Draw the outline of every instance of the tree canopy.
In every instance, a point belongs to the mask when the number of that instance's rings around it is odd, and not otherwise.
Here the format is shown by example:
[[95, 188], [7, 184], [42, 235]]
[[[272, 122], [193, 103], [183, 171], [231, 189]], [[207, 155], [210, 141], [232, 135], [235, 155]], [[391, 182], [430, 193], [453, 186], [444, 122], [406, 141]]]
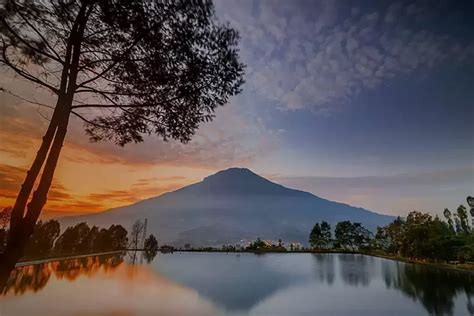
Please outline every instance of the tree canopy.
[[93, 141], [112, 140], [119, 145], [143, 141], [143, 135], [156, 134], [166, 139], [173, 138], [183, 141], [188, 141], [200, 123], [212, 119], [215, 108], [226, 103], [230, 96], [238, 93], [242, 82], [243, 66], [238, 60], [238, 33], [226, 24], [220, 24], [216, 19], [212, 1], [93, 0], [83, 1], [44, 0], [40, 1], [8, 1], [0, 7], [2, 51], [1, 63], [14, 71], [16, 75], [28, 80], [58, 96], [67, 92], [72, 100], [70, 111], [85, 122], [87, 132]]
[[335, 242], [338, 247], [346, 249], [355, 250], [368, 246], [369, 240], [370, 242], [371, 233], [359, 223], [353, 223], [349, 221], [343, 221], [336, 224], [335, 230]]
[[212, 120], [217, 107], [226, 104], [230, 97], [238, 93], [243, 82], [244, 65], [238, 59], [238, 32], [229, 26], [218, 21], [212, 1], [202, 0], [191, 1], [119, 0], [49, 0], [27, 1], [5, 0], [0, 5], [0, 66], [17, 76], [46, 90], [56, 97], [56, 104], [44, 104], [2, 89], [26, 101], [51, 109], [48, 126], [34, 160], [26, 175], [12, 210], [8, 242], [0, 262], [0, 284], [20, 257], [28, 238], [31, 234], [45, 204], [68, 129], [70, 116], [73, 115], [83, 121], [91, 141], [109, 140], [121, 146], [131, 142], [142, 142], [146, 135], [157, 135], [165, 140], [174, 139], [183, 142], [189, 141], [201, 123]]
[[314, 226], [310, 234], [309, 239], [309, 243], [311, 247], [316, 248], [328, 248], [331, 242], [331, 228], [329, 224], [327, 222], [323, 221], [321, 224], [317, 223]]
[[[423, 213], [418, 211], [413, 211], [409, 213], [406, 219], [398, 218], [391, 223], [383, 227], [379, 227], [375, 239], [375, 243], [376, 247], [390, 254], [394, 254], [410, 258], [436, 260], [449, 261], [474, 261], [474, 235], [472, 229], [469, 224], [469, 217], [464, 206], [460, 205], [454, 215], [447, 209], [444, 210], [443, 214], [447, 221], [444, 221], [427, 213]], [[457, 225], [452, 225], [454, 221]]]

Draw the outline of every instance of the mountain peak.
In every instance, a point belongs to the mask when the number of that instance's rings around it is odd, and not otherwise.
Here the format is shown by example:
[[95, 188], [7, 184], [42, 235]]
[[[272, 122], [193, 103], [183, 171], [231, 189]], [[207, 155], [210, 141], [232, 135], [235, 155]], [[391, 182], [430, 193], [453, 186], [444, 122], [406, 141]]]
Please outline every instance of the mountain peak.
[[223, 170], [222, 170], [205, 178], [201, 183], [198, 183], [199, 187], [215, 193], [226, 194], [277, 194], [289, 189], [287, 189], [280, 185], [272, 182], [262, 177], [246, 168], [240, 168], [235, 167]]
[[234, 167], [230, 168], [219, 171], [212, 175], [206, 177], [204, 180], [205, 181], [209, 179], [220, 178], [226, 178], [230, 179], [238, 177], [256, 177], [261, 178], [260, 176], [253, 172], [249, 169], [247, 168]]

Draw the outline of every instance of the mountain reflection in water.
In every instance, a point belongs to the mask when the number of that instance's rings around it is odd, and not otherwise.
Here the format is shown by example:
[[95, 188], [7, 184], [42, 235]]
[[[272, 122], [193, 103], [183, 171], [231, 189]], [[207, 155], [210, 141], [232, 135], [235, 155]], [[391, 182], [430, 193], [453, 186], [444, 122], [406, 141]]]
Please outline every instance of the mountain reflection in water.
[[21, 315], [25, 314], [48, 315], [263, 315], [306, 315], [310, 314], [355, 315], [474, 315], [474, 278], [472, 274], [441, 270], [427, 267], [407, 264], [368, 256], [343, 254], [270, 254], [266, 255], [209, 253], [175, 253], [171, 254], [160, 254], [148, 264], [135, 264], [137, 256], [115, 255], [86, 257], [19, 267], [14, 270], [0, 298], [0, 315]]

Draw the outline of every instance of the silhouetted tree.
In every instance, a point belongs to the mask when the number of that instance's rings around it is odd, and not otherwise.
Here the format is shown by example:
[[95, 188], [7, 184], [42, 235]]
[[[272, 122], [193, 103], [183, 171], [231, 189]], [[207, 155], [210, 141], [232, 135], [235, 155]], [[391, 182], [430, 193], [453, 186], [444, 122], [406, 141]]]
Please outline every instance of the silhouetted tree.
[[469, 232], [470, 228], [468, 217], [468, 215], [466, 207], [464, 205], [460, 205], [457, 209], [457, 215], [459, 219], [461, 229], [465, 232]]
[[311, 247], [316, 248], [328, 248], [331, 242], [331, 228], [329, 224], [327, 222], [323, 221], [321, 224], [317, 223], [314, 226], [310, 234], [309, 239], [309, 243]]
[[459, 218], [466, 217], [462, 213], [462, 208], [459, 208], [461, 215], [455, 214], [454, 219], [458, 222], [456, 229], [454, 229], [451, 214], [446, 208], [443, 214], [448, 222], [444, 222], [436, 216], [434, 218], [429, 214], [416, 211], [410, 212], [407, 217], [406, 221], [398, 218], [391, 223], [383, 227], [378, 228], [375, 244], [379, 246], [378, 248], [388, 253], [412, 258], [449, 261], [453, 260], [468, 261], [474, 259], [474, 237], [467, 224], [462, 224]]
[[129, 247], [132, 249], [138, 249], [140, 244], [141, 239], [144, 228], [144, 223], [139, 220], [136, 220], [132, 226], [130, 235], [131, 235], [130, 239], [130, 243]]
[[[122, 146], [130, 142], [142, 142], [144, 135], [156, 134], [166, 140], [170, 138], [188, 142], [200, 124], [213, 119], [216, 107], [226, 104], [231, 96], [238, 93], [243, 80], [243, 66], [238, 60], [238, 33], [227, 25], [217, 23], [212, 1], [96, 0], [74, 0], [16, 1], [10, 0], [0, 3], [0, 64], [17, 76], [45, 89], [56, 97], [56, 105], [39, 104], [51, 110], [50, 122], [36, 156], [21, 187], [13, 208], [7, 249], [0, 261], [0, 268], [8, 273], [22, 254], [24, 246], [45, 204], [67, 131], [70, 114], [84, 121], [86, 131], [92, 141], [110, 140]], [[35, 183], [39, 184], [32, 194]]]
[[335, 229], [335, 242], [339, 247], [353, 250], [360, 249], [364, 247], [367, 247], [370, 241], [370, 232], [359, 223], [353, 223], [349, 221], [338, 222]]
[[332, 237], [331, 228], [330, 224], [325, 221], [322, 221], [321, 224], [321, 231], [322, 235], [323, 245], [324, 248], [328, 248], [329, 247], [332, 240]]
[[309, 243], [312, 248], [319, 248], [321, 247], [322, 237], [321, 239], [322, 235], [321, 227], [319, 223], [316, 223], [313, 227], [310, 233], [309, 239]]
[[55, 244], [54, 248], [57, 253], [62, 254], [72, 254], [84, 252], [88, 248], [90, 240], [90, 232], [91, 230], [88, 225], [84, 222], [82, 222], [72, 227], [68, 227], [58, 239]]
[[352, 223], [349, 221], [344, 221], [336, 224], [335, 231], [335, 241], [338, 247], [345, 248], [349, 247], [353, 249], [353, 241], [351, 237]]
[[90, 231], [86, 238], [83, 241], [79, 250], [84, 253], [93, 252], [101, 252], [118, 250], [127, 249], [127, 231], [120, 225], [111, 225], [108, 229], [104, 228], [100, 229], [94, 226]]
[[25, 248], [25, 254], [30, 258], [44, 258], [48, 256], [52, 251], [54, 242], [58, 237], [60, 233], [60, 225], [58, 221], [54, 220], [51, 220], [44, 223], [40, 220], [35, 226], [34, 233], [29, 239]]
[[455, 230], [452, 218], [452, 214], [446, 207], [443, 213], [443, 214], [447, 221], [449, 228], [454, 232]]
[[147, 251], [158, 251], [159, 247], [158, 242], [156, 238], [153, 234], [150, 234], [148, 238], [145, 239], [144, 246], [144, 250]]
[[399, 254], [402, 245], [405, 232], [405, 221], [401, 217], [397, 217], [393, 222], [383, 227], [378, 227], [375, 238], [377, 246], [381, 249], [391, 254]]
[[127, 236], [128, 232], [127, 231], [123, 226], [119, 225], [113, 225], [109, 227], [108, 232], [110, 234], [112, 243], [111, 244], [110, 250], [119, 250], [126, 249], [128, 240]]
[[426, 238], [429, 232], [429, 227], [431, 223], [432, 219], [431, 215], [415, 211], [409, 213], [406, 220], [403, 242], [401, 246], [401, 251], [402, 255], [410, 257], [422, 257], [426, 256], [427, 249], [425, 244], [426, 242]]
[[82, 254], [121, 250], [127, 248], [127, 231], [120, 225], [112, 225], [107, 229], [94, 226], [91, 229], [87, 224], [83, 222], [72, 227], [68, 227], [60, 237], [56, 241], [54, 249], [57, 254]]
[[151, 262], [156, 256], [158, 252], [159, 248], [158, 242], [156, 238], [153, 234], [151, 234], [145, 239], [144, 246], [144, 254], [143, 252], [144, 257], [147, 262]]

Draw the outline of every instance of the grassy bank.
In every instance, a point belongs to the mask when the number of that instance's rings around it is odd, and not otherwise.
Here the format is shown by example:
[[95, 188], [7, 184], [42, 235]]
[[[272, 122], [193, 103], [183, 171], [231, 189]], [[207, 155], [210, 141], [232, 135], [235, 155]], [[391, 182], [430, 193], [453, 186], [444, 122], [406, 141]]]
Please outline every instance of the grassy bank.
[[474, 273], [474, 264], [464, 263], [452, 264], [454, 263], [445, 263], [435, 262], [424, 260], [419, 260], [397, 256], [390, 255], [378, 253], [361, 253], [363, 254], [386, 259], [402, 262], [433, 267], [458, 271], [466, 271]]

